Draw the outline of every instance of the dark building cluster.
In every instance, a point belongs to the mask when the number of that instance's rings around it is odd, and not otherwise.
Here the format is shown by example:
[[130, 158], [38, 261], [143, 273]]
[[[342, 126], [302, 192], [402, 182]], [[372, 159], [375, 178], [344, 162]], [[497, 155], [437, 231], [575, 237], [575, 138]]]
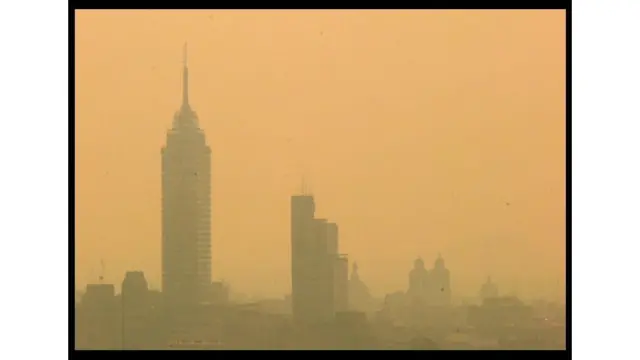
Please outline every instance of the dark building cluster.
[[118, 295], [113, 284], [88, 284], [84, 292], [75, 292], [75, 349], [419, 349], [564, 348], [565, 324], [564, 306], [550, 303], [525, 304], [516, 297], [499, 297], [497, 285], [489, 279], [481, 288], [479, 305], [453, 304], [450, 272], [439, 254], [431, 269], [427, 269], [423, 260], [418, 258], [408, 274], [408, 289], [375, 299], [360, 276], [358, 264], [353, 263], [350, 277], [348, 256], [339, 252], [339, 226], [329, 220], [316, 218], [314, 196], [304, 193], [291, 197], [291, 294], [281, 299], [265, 299], [249, 302], [230, 301], [228, 284], [211, 280], [211, 151], [198, 124], [198, 117], [189, 104], [188, 73], [185, 48], [182, 106], [176, 114], [162, 151], [162, 291], [151, 290], [142, 271], [127, 271]]

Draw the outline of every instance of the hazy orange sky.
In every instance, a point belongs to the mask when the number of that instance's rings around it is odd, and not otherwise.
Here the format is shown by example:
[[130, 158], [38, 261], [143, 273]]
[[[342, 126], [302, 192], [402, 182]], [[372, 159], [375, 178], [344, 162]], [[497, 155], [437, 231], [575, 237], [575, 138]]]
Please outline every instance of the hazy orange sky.
[[340, 249], [359, 264], [362, 277], [376, 295], [406, 289], [413, 260], [421, 255], [430, 267], [440, 251], [451, 271], [453, 295], [475, 295], [488, 274], [493, 276], [504, 292], [514, 291], [523, 296], [557, 296], [564, 293], [565, 257], [565, 11], [173, 11], [78, 11], [76, 17], [76, 285], [96, 282], [104, 258], [106, 281], [120, 283], [126, 270], [143, 270], [153, 288], [160, 286], [160, 150], [181, 100], [182, 45], [189, 43], [190, 103], [198, 114], [212, 151], [213, 185], [213, 278], [227, 280], [234, 291], [274, 297], [290, 292], [289, 196], [299, 191], [303, 173], [317, 201], [317, 216], [339, 223]]

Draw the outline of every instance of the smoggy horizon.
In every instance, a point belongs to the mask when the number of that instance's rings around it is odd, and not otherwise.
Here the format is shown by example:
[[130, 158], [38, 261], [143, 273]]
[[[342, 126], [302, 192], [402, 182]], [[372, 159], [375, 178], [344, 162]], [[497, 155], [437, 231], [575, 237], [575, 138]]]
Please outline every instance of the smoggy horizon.
[[565, 295], [566, 238], [565, 117], [565, 11], [245, 11], [77, 11], [76, 15], [76, 199], [75, 280], [77, 286], [98, 282], [99, 275], [119, 287], [127, 270], [142, 270], [153, 289], [160, 287], [161, 211], [160, 151], [182, 100], [182, 45], [189, 42], [189, 97], [212, 151], [212, 279], [228, 281], [232, 291], [260, 296], [280, 296], [290, 292], [290, 197], [300, 192], [303, 178], [316, 200], [316, 216], [339, 224], [339, 251], [358, 263], [360, 276], [376, 296], [408, 289], [408, 274], [418, 256], [430, 267], [440, 253], [450, 271], [453, 295], [474, 297], [489, 275], [504, 293], [559, 299]]

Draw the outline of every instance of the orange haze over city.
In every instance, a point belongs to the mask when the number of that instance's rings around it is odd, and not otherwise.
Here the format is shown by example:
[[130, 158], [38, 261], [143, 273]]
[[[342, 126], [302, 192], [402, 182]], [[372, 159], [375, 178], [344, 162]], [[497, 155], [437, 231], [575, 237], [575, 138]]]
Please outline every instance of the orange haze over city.
[[247, 11], [77, 11], [76, 12], [76, 163], [75, 284], [97, 283], [99, 276], [119, 287], [126, 270], [143, 270], [152, 288], [161, 287], [161, 173], [160, 150], [181, 102], [183, 43], [188, 42], [189, 97], [212, 152], [212, 279], [228, 281], [233, 293], [279, 297], [290, 292], [290, 196], [300, 192], [303, 180], [317, 202], [317, 216], [339, 224], [340, 251], [358, 264], [360, 275], [375, 296], [406, 289], [414, 260], [421, 256], [430, 268], [440, 252], [450, 272], [453, 296], [474, 296], [489, 275], [503, 291], [527, 298], [544, 297], [557, 300], [564, 296], [566, 244], [565, 97], [565, 11]]

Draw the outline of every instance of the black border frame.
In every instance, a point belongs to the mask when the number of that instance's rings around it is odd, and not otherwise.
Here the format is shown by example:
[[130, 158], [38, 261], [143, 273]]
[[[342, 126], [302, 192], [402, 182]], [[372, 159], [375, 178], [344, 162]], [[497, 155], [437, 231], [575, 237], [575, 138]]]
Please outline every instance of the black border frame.
[[[571, 68], [572, 56], [571, 27], [572, 23], [571, 10], [571, 0], [527, 0], [510, 2], [469, 0], [465, 1], [440, 1], [432, 1], [425, 7], [402, 6], [401, 2], [395, 2], [395, 6], [385, 7], [380, 4], [376, 7], [358, 6], [347, 6], [348, 2], [340, 2], [340, 6], [330, 6], [332, 2], [324, 2], [323, 6], [279, 6], [261, 7], [251, 2], [236, 6], [228, 4], [216, 3], [216, 9], [276, 9], [299, 8], [322, 9], [376, 9], [531, 9], [552, 9], [565, 10], [566, 22], [566, 172], [566, 293], [567, 318], [566, 350], [549, 351], [527, 350], [504, 350], [430, 351], [427, 356], [432, 359], [443, 357], [474, 356], [488, 355], [492, 358], [518, 359], [537, 358], [552, 358], [565, 359], [571, 357], [572, 341], [571, 279], [572, 271], [571, 252], [572, 248], [571, 197], [571, 118], [572, 113]], [[210, 9], [194, 1], [183, 0], [180, 7], [156, 6], [150, 1], [119, 1], [113, 0], [109, 2], [96, 1], [92, 5], [85, 1], [70, 1], [68, 6], [69, 24], [69, 94], [70, 134], [69, 139], [70, 161], [74, 166], [69, 166], [70, 208], [69, 221], [71, 229], [75, 229], [75, 20], [75, 10], [86, 9]], [[168, 353], [161, 350], [136, 352], [124, 351], [75, 350], [74, 337], [75, 331], [74, 327], [75, 267], [75, 235], [71, 235], [69, 242], [69, 356], [90, 358], [114, 355], [120, 358], [136, 357], [145, 353]], [[196, 351], [184, 350], [178, 352], [180, 357], [195, 357], [210, 358], [210, 351]], [[414, 351], [389, 350], [397, 356], [425, 356]], [[275, 351], [285, 353], [290, 352], [294, 355], [302, 349], [289, 351]], [[243, 352], [243, 350], [220, 350], [224, 352]]]

